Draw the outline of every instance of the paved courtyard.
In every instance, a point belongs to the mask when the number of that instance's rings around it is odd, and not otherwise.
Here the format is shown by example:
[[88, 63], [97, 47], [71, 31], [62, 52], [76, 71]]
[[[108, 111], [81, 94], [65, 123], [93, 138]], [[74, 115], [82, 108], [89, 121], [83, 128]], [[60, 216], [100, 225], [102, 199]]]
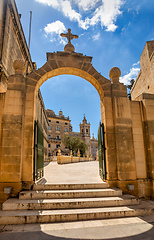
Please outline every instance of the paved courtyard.
[[[153, 216], [135, 217], [122, 218], [101, 220], [87, 221], [59, 223], [45, 224], [40, 224], [6, 225], [0, 226], [0, 240], [54, 240], [66, 240], [64, 239], [73, 240], [78, 239], [82, 240], [93, 239], [97, 240], [101, 239], [124, 240], [154, 240], [154, 214]], [[56, 184], [63, 183], [94, 183], [102, 181], [99, 176], [98, 162], [91, 162], [77, 163], [62, 165], [58, 165], [55, 161], [50, 163], [45, 163], [45, 174], [44, 179], [39, 183], [52, 183]]]
[[58, 165], [56, 161], [55, 161], [48, 163], [47, 161], [45, 164], [44, 178], [47, 184], [48, 183], [58, 184], [81, 183], [95, 183], [102, 182], [101, 178], [99, 176], [99, 162], [95, 161], [83, 162], [66, 164], [60, 165], [59, 163]]

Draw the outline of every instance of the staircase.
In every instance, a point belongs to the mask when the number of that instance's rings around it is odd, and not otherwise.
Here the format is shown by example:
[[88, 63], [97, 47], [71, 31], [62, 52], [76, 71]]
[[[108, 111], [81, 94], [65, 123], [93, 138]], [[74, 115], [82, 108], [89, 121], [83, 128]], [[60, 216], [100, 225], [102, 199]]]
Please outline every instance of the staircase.
[[35, 184], [32, 191], [23, 191], [19, 193], [19, 198], [15, 198], [9, 199], [3, 203], [2, 207], [2, 211], [0, 211], [0, 224], [14, 224], [37, 223], [52, 223], [56, 222], [77, 221], [100, 219], [118, 218], [120, 217], [137, 216], [153, 214], [154, 212], [154, 204], [145, 202], [141, 202], [133, 196], [129, 195], [122, 195], [122, 191], [119, 189], [113, 189], [109, 188], [107, 183], [101, 182], [103, 183], [85, 184], [75, 184], [43, 185]]

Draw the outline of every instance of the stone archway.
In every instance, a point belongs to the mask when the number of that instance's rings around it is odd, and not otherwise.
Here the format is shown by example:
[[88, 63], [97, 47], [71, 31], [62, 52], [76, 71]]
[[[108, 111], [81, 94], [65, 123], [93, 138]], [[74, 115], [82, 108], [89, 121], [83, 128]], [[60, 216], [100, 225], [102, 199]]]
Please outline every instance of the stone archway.
[[[121, 74], [120, 70], [116, 68], [111, 69], [110, 74], [111, 81], [103, 77], [91, 64], [92, 58], [79, 53], [63, 51], [65, 52], [47, 53], [47, 61], [44, 66], [25, 77], [23, 75], [25, 67], [24, 63], [20, 60], [16, 60], [14, 64], [15, 75], [9, 77], [8, 84], [8, 89], [6, 93], [2, 129], [1, 164], [1, 177], [0, 181], [4, 187], [9, 185], [13, 187], [13, 195], [15, 195], [23, 188], [30, 189], [33, 183], [33, 147], [35, 111], [35, 96], [40, 86], [48, 79], [58, 75], [67, 74], [75, 75], [83, 78], [91, 83], [95, 87], [99, 94], [101, 103], [101, 117], [105, 128], [107, 179], [111, 186], [119, 185], [122, 189], [126, 190], [126, 185], [132, 182], [137, 185], [135, 156], [134, 152], [133, 139], [130, 103], [127, 94], [126, 86], [118, 82]], [[14, 136], [16, 140], [16, 142], [11, 141]], [[8, 150], [7, 156], [5, 155]]]
[[[105, 78], [99, 73], [96, 70], [91, 63], [92, 57], [83, 56], [82, 54], [65, 52], [60, 52], [56, 53], [47, 53], [47, 61], [43, 67], [28, 75], [27, 78], [27, 96], [32, 95], [31, 104], [29, 102], [30, 100], [29, 96], [27, 101], [27, 106], [30, 105], [35, 107], [35, 96], [38, 90], [43, 83], [50, 78], [60, 75], [67, 74], [75, 75], [83, 78], [91, 83], [95, 87], [99, 94], [101, 103], [102, 120], [105, 125], [105, 132], [110, 126], [110, 129], [113, 128], [112, 104], [111, 101], [111, 81]], [[107, 166], [108, 178], [114, 181], [117, 179], [116, 166], [116, 154], [112, 154], [116, 147], [107, 142], [106, 141], [107, 151], [107, 156], [115, 156], [114, 157], [114, 164], [108, 163]], [[109, 140], [110, 135], [114, 135], [112, 130], [112, 133], [107, 135]], [[28, 126], [25, 128], [29, 128], [27, 119], [25, 123]], [[34, 95], [30, 94], [33, 88]], [[110, 171], [108, 165], [112, 166]], [[106, 110], [106, 117], [104, 113], [105, 108]], [[35, 113], [34, 115], [34, 120], [35, 118]], [[108, 120], [106, 119], [108, 115]], [[34, 114], [35, 110], [34, 108]], [[24, 162], [23, 165], [24, 167]]]

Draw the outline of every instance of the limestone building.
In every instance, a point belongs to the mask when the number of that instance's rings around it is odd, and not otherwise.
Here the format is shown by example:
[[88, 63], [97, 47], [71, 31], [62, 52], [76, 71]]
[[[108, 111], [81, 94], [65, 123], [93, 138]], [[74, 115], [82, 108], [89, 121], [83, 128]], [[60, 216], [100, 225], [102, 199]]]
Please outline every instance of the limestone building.
[[[1, 70], [0, 81], [0, 202], [8, 197], [4, 192], [4, 188], [8, 187], [12, 187], [11, 197], [17, 196], [22, 189], [31, 189], [36, 179], [34, 176], [35, 169], [34, 160], [34, 150], [38, 145], [34, 140], [36, 137], [34, 124], [37, 120], [36, 105], [36, 96], [40, 87], [47, 79], [64, 74], [72, 74], [83, 78], [92, 84], [99, 94], [101, 103], [101, 118], [104, 125], [105, 137], [105, 168], [102, 167], [101, 171], [103, 179], [108, 182], [110, 187], [118, 187], [125, 193], [130, 193], [128, 186], [133, 185], [131, 193], [139, 197], [154, 198], [154, 91], [153, 87], [154, 77], [154, 41], [147, 42], [140, 60], [141, 66], [141, 70], [131, 92], [132, 100], [130, 101], [127, 96], [127, 87], [118, 81], [121, 74], [120, 68], [114, 67], [109, 72], [109, 79], [106, 78], [97, 71], [92, 64], [92, 57], [76, 52], [74, 47], [70, 41], [66, 44], [64, 51], [48, 52], [46, 62], [41, 68], [36, 70], [30, 56], [20, 21], [20, 15], [18, 14], [14, 0], [0, 0], [0, 66]], [[43, 155], [43, 138], [42, 131], [38, 131], [41, 136], [41, 148], [36, 150]], [[28, 61], [28, 74], [26, 74], [26, 67]], [[38, 176], [42, 176], [41, 170]], [[71, 33], [69, 32], [69, 38]]]
[[58, 153], [58, 150], [60, 147], [62, 155], [69, 155], [69, 149], [65, 148], [65, 147], [62, 141], [63, 140], [65, 135], [69, 135], [72, 137], [78, 137], [84, 141], [88, 146], [88, 148], [86, 151], [86, 155], [91, 155], [91, 153], [94, 158], [96, 157], [97, 147], [97, 141], [98, 140], [93, 137], [91, 140], [90, 133], [90, 123], [88, 123], [86, 118], [84, 116], [82, 123], [80, 123], [80, 132], [73, 132], [72, 129], [71, 121], [69, 118], [69, 116], [67, 117], [64, 116], [62, 111], [59, 111], [59, 115], [56, 115], [54, 111], [47, 108], [46, 112], [49, 122], [48, 139], [49, 143], [48, 147], [48, 158], [50, 159]]
[[95, 159], [95, 161], [97, 157], [98, 145], [98, 139], [96, 138], [94, 138], [94, 134], [91, 140], [91, 154]]
[[131, 90], [131, 96], [132, 100], [134, 100], [138, 98], [142, 93], [153, 94], [154, 94], [154, 41], [150, 41], [146, 42], [145, 46], [140, 58], [140, 63], [141, 69], [133, 86]]
[[13, 66], [14, 61], [17, 59], [21, 59], [25, 62], [27, 63], [27, 72], [30, 72], [29, 73], [33, 71], [35, 67], [35, 65], [32, 61], [31, 57], [26, 41], [25, 37], [20, 20], [21, 16], [18, 12], [17, 9], [16, 5], [14, 0], [1, 0], [0, 3], [0, 92], [5, 92], [5, 91], [7, 87], [7, 80], [9, 76], [15, 73]]
[[45, 109], [45, 108], [42, 96], [40, 90], [39, 90], [37, 95], [36, 96], [36, 120], [39, 124], [41, 128], [43, 135], [43, 148], [44, 160], [47, 160], [48, 158], [48, 143], [49, 145], [48, 136], [49, 123], [48, 119]]
[[64, 116], [62, 111], [59, 111], [59, 115], [56, 115], [54, 111], [49, 109], [47, 109], [46, 112], [48, 119], [49, 123], [48, 138], [49, 143], [48, 147], [48, 156], [49, 160], [52, 156], [56, 156], [60, 147], [62, 154], [66, 154], [65, 155], [69, 154], [69, 150], [65, 148], [63, 143], [62, 142], [64, 135], [69, 135], [72, 127], [71, 126], [71, 121], [69, 118], [69, 116], [67, 117]]
[[[1, 130], [3, 127], [3, 116], [4, 106], [6, 98], [5, 93], [8, 89], [8, 78], [16, 73], [20, 75], [23, 73], [24, 76], [36, 70], [36, 64], [32, 61], [29, 49], [28, 47], [20, 20], [22, 16], [18, 13], [15, 1], [13, 0], [0, 0], [0, 145], [1, 143]], [[48, 120], [45, 111], [44, 105], [40, 91], [38, 89], [36, 96], [36, 113], [34, 122], [38, 123], [43, 134], [42, 151], [42, 158], [47, 158], [48, 154], [48, 140], [47, 136], [48, 126]], [[16, 100], [16, 105], [13, 109], [14, 113], [17, 117], [23, 110], [22, 105], [23, 104]], [[14, 86], [14, 97], [18, 96], [19, 90], [17, 86]], [[29, 104], [27, 115], [31, 112], [33, 107]], [[25, 93], [24, 91], [21, 98], [24, 102]], [[9, 136], [13, 139], [15, 134], [12, 129], [12, 135]], [[20, 87], [21, 90], [24, 86], [25, 82], [24, 80]], [[20, 71], [17, 71], [17, 67], [21, 66], [20, 67]], [[1, 157], [1, 150], [0, 152], [0, 159]], [[33, 158], [36, 154], [33, 154]], [[16, 122], [18, 121], [16, 118]]]

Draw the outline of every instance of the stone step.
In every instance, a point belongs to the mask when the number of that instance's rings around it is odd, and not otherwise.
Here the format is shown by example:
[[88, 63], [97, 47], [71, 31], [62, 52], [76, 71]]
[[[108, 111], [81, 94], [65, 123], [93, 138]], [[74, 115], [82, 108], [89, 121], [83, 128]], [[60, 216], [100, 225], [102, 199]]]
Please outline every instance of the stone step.
[[152, 205], [150, 207], [145, 204], [142, 204], [138, 205], [119, 207], [115, 207], [93, 208], [80, 209], [52, 210], [46, 210], [42, 211], [38, 210], [34, 210], [12, 211], [0, 211], [0, 224], [15, 224], [46, 223], [62, 222], [75, 221], [93, 220], [98, 219], [107, 219], [123, 217], [138, 216], [140, 216], [154, 214], [154, 204], [150, 204]]
[[74, 199], [76, 198], [70, 199], [52, 199], [32, 200], [24, 200], [13, 198], [15, 199], [9, 199], [3, 203], [2, 208], [2, 210], [11, 210], [41, 210], [62, 209], [67, 209], [96, 208], [107, 207], [132, 205], [136, 205], [140, 203], [139, 199], [135, 198], [134, 196], [128, 195], [124, 195], [120, 197], [112, 197], [92, 198], [80, 198]]
[[86, 184], [88, 183], [80, 184], [34, 184], [33, 186], [33, 190], [71, 190], [88, 189], [104, 189], [109, 187], [108, 183], [104, 182], [100, 183], [94, 183]]
[[51, 190], [33, 191], [23, 191], [19, 193], [19, 199], [55, 199], [72, 198], [86, 198], [101, 197], [120, 196], [122, 195], [122, 191], [119, 189], [112, 189], [108, 188], [110, 189], [91, 189], [73, 190]]

